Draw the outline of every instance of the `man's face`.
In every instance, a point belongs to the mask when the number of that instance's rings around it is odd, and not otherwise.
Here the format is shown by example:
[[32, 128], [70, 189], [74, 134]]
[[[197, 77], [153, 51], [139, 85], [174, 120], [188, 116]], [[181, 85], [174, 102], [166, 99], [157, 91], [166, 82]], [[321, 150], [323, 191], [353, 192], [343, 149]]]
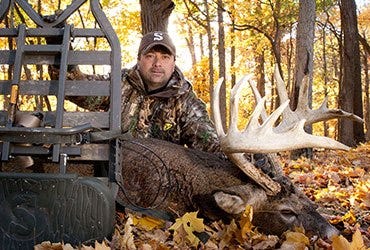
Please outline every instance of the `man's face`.
[[150, 50], [146, 53], [141, 55], [138, 60], [138, 68], [141, 76], [149, 91], [151, 91], [159, 88], [165, 86], [174, 71], [175, 67], [175, 57], [168, 52], [163, 46], [156, 46]]

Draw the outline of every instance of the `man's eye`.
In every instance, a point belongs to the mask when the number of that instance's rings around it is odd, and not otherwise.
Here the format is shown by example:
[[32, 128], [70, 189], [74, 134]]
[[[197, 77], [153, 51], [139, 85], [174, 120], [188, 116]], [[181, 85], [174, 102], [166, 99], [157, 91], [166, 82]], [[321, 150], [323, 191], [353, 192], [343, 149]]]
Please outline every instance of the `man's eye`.
[[149, 59], [154, 57], [154, 54], [146, 54], [145, 57]]

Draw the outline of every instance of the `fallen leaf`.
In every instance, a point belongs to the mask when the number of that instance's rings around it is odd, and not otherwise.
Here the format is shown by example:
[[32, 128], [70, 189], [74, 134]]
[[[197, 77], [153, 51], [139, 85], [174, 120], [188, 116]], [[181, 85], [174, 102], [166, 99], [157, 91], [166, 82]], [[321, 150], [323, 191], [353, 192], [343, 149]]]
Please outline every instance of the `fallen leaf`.
[[295, 232], [289, 231], [285, 233], [285, 238], [286, 238], [285, 242], [290, 242], [301, 243], [307, 246], [308, 246], [310, 242], [309, 241], [308, 237], [302, 232]]
[[156, 228], [160, 228], [164, 226], [165, 222], [163, 220], [148, 216], [138, 217], [139, 216], [134, 216], [133, 219], [133, 225], [145, 230], [146, 231], [150, 231]]
[[354, 234], [353, 233], [351, 245], [351, 250], [363, 250], [368, 249], [365, 246], [361, 233], [359, 229], [358, 228]]
[[225, 228], [222, 232], [219, 233], [220, 235], [221, 240], [219, 246], [220, 249], [223, 249], [229, 246], [231, 241], [235, 238], [238, 238], [236, 237], [238, 230], [239, 230], [237, 225], [235, 222], [235, 220], [232, 220], [230, 224], [227, 226]]
[[177, 234], [181, 228], [182, 227], [186, 233], [186, 237], [192, 246], [196, 247], [199, 243], [199, 238], [194, 235], [194, 232], [204, 232], [205, 228], [203, 221], [203, 219], [197, 218], [197, 213], [199, 212], [188, 212], [190, 213], [186, 213], [180, 218], [176, 219], [176, 222], [171, 226], [170, 230], [174, 230], [174, 234]]
[[134, 237], [132, 232], [133, 230], [133, 220], [131, 216], [127, 219], [127, 220], [124, 227], [124, 234], [121, 238], [121, 240], [120, 244], [122, 248], [132, 250], [136, 250], [136, 247], [134, 243]]
[[350, 250], [351, 248], [351, 246], [349, 242], [341, 235], [337, 236], [333, 236], [332, 239], [332, 244], [333, 250]]
[[108, 250], [112, 249], [108, 246], [106, 244], [104, 241], [101, 243], [100, 243], [96, 241], [95, 242], [95, 250]]
[[273, 235], [268, 235], [266, 238], [258, 243], [253, 245], [253, 249], [259, 249], [257, 250], [266, 249], [274, 249], [278, 242], [279, 242], [279, 238], [277, 236]]
[[34, 246], [34, 250], [74, 250], [74, 249], [69, 243], [65, 244], [60, 242], [56, 243], [51, 243], [50, 241], [47, 241], [43, 242]]
[[247, 239], [248, 238], [248, 234], [251, 233], [253, 225], [252, 224], [253, 214], [253, 210], [252, 206], [248, 205], [247, 205], [244, 212], [243, 213], [240, 220], [241, 234], [241, 235], [243, 239]]

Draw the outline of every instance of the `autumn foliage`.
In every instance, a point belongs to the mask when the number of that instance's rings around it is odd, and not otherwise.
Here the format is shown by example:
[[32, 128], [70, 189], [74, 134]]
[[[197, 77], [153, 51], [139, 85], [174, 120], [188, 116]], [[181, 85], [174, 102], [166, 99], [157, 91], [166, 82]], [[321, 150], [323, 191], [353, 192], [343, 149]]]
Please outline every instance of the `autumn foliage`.
[[[370, 215], [369, 211], [370, 205], [370, 186], [368, 169], [370, 168], [370, 144], [366, 143], [348, 152], [325, 150], [315, 152], [314, 159], [301, 158], [297, 160], [290, 160], [287, 153], [279, 154], [279, 159], [284, 169], [285, 174], [291, 178], [295, 185], [299, 187], [318, 205], [320, 213], [330, 221], [335, 227], [341, 231], [341, 235], [325, 240], [317, 237], [309, 238], [301, 227], [286, 232], [280, 237], [273, 235], [266, 235], [262, 233], [251, 223], [253, 216], [253, 207], [247, 206], [241, 218], [226, 225], [220, 221], [206, 221], [198, 215], [196, 211], [190, 212], [179, 218], [173, 223], [160, 220], [132, 212], [117, 212], [117, 223], [113, 237], [103, 242], [97, 242], [92, 246], [84, 246], [80, 249], [206, 249], [312, 249], [332, 249], [336, 250], [361, 249], [370, 249]], [[45, 242], [36, 246], [36, 249], [74, 249], [71, 245], [58, 243]]]

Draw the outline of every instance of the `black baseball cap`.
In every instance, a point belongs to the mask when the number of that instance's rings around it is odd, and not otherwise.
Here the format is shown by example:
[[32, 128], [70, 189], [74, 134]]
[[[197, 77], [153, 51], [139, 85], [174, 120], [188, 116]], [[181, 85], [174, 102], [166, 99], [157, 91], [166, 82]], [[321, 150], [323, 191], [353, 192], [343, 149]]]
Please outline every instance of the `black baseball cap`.
[[161, 31], [156, 31], [148, 33], [147, 34], [143, 36], [142, 40], [141, 40], [138, 52], [138, 55], [144, 54], [150, 50], [152, 48], [157, 45], [161, 45], [168, 49], [170, 53], [174, 56], [176, 56], [176, 49], [168, 33]]

